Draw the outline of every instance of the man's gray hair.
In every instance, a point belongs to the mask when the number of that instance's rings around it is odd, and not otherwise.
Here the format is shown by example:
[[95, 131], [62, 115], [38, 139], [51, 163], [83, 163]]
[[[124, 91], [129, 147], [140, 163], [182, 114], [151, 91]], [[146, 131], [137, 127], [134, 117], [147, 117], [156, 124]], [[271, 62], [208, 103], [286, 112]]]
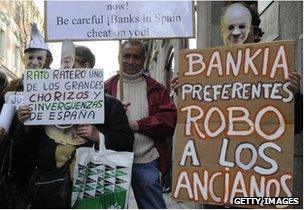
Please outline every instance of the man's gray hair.
[[128, 45], [132, 45], [132, 46], [136, 45], [140, 47], [141, 47], [142, 53], [145, 59], [147, 55], [147, 51], [145, 46], [142, 41], [138, 40], [126, 40], [128, 41], [124, 41], [122, 44], [122, 48], [126, 47], [124, 46], [128, 44]]

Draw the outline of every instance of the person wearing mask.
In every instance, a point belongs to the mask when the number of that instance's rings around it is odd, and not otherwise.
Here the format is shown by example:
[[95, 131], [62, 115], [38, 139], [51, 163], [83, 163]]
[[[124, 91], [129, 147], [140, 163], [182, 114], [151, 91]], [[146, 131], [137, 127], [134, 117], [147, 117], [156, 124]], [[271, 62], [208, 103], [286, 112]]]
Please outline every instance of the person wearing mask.
[[[105, 120], [104, 124], [97, 124], [93, 125], [89, 124], [79, 125], [72, 125], [66, 128], [63, 128], [59, 126], [37, 126], [38, 128], [34, 129], [39, 135], [39, 139], [36, 139], [38, 143], [38, 148], [36, 156], [36, 166], [41, 171], [52, 171], [61, 167], [78, 147], [91, 147], [94, 145], [99, 145], [101, 140], [107, 149], [119, 151], [132, 151], [133, 147], [133, 133], [129, 126], [128, 121], [123, 106], [120, 101], [110, 96], [105, 94]], [[73, 65], [73, 69], [78, 69], [93, 68], [95, 64], [95, 57], [88, 47], [82, 46], [75, 46], [75, 62]], [[18, 111], [18, 120], [22, 123], [30, 117], [30, 110], [28, 106], [22, 106]], [[33, 208], [52, 208], [57, 207], [55, 203], [54, 206], [30, 206]], [[72, 178], [75, 158], [70, 166], [70, 175]]]
[[[246, 4], [240, 3], [234, 3], [229, 6], [225, 9], [223, 14], [221, 18], [221, 35], [225, 46], [230, 46], [260, 42], [263, 32], [259, 26], [261, 21], [258, 13], [255, 9], [251, 7]], [[295, 119], [295, 128], [294, 133], [296, 134], [302, 132], [303, 123], [302, 119], [303, 113], [303, 97], [300, 91], [300, 76], [295, 70], [289, 74], [289, 78], [285, 81], [290, 82], [289, 89], [294, 93], [295, 99], [294, 113]], [[178, 81], [178, 75], [171, 80], [171, 87], [177, 95], [179, 86]], [[216, 205], [204, 204], [204, 208], [237, 208], [234, 206], [226, 206]]]
[[[261, 20], [258, 13], [255, 9], [251, 7], [246, 4], [238, 3], [234, 3], [226, 8], [222, 16], [221, 21], [221, 35], [225, 46], [241, 45], [242, 44], [256, 43], [260, 42], [263, 33], [260, 27]], [[296, 70], [289, 74], [289, 78], [285, 81], [290, 82], [289, 88], [294, 94], [295, 100], [295, 104], [294, 108], [295, 112], [295, 129], [294, 133], [297, 134], [302, 132], [303, 122], [302, 118], [303, 108], [303, 97], [300, 91], [300, 76]], [[171, 79], [171, 87], [177, 95], [179, 86], [178, 83], [178, 76]]]
[[[30, 204], [28, 198], [27, 189], [30, 178], [35, 168], [35, 154], [37, 150], [35, 139], [38, 133], [30, 131], [26, 132], [24, 126], [18, 122], [17, 115], [15, 115], [8, 135], [10, 139], [12, 139], [13, 144], [12, 169], [12, 173], [13, 179], [20, 193], [22, 200], [20, 203], [16, 204], [18, 208], [28, 208]], [[48, 46], [44, 41], [44, 39], [38, 29], [36, 23], [32, 23], [31, 30], [30, 39], [28, 44], [24, 51], [24, 54], [22, 59], [25, 67], [25, 69], [48, 69], [53, 60], [52, 55]], [[9, 85], [3, 90], [3, 95], [9, 91], [23, 91], [23, 75], [22, 77], [11, 81]]]

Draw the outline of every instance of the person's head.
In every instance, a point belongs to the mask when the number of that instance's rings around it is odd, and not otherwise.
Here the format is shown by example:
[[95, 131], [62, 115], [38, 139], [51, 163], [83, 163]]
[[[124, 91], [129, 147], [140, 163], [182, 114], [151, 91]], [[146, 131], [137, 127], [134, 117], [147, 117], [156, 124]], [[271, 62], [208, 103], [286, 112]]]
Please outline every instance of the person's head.
[[61, 55], [61, 61], [60, 68], [63, 69], [69, 69], [73, 68], [73, 67], [75, 63], [75, 57], [76, 51], [74, 43], [70, 40], [65, 40], [62, 42]]
[[145, 62], [146, 56], [146, 51], [145, 46], [139, 41], [135, 40], [131, 40], [129, 41], [125, 41], [122, 45], [121, 60], [122, 58], [122, 68], [123, 72], [127, 74], [132, 75], [139, 73], [143, 68]]
[[8, 84], [8, 80], [6, 75], [1, 69], [0, 72], [0, 93], [2, 93], [2, 91], [6, 88]]
[[23, 61], [26, 69], [41, 69], [45, 68], [49, 69], [51, 64], [53, 60], [52, 55], [49, 50], [39, 49], [29, 48], [24, 51], [24, 56]]
[[45, 43], [42, 35], [39, 31], [36, 23], [33, 23], [31, 27], [31, 32], [29, 41], [27, 46], [24, 51], [24, 56], [23, 61], [26, 68], [27, 69], [37, 69], [50, 68], [50, 64], [52, 63], [53, 59], [48, 44]]
[[264, 34], [259, 27], [260, 21], [259, 15], [258, 15], [257, 11], [250, 7], [244, 4], [239, 3], [235, 3], [227, 7], [221, 19], [221, 33], [223, 40], [224, 45], [236, 45], [245, 43], [249, 43], [260, 42], [260, 37]]
[[94, 55], [88, 47], [84, 46], [75, 46], [76, 55], [75, 56], [75, 63], [73, 68], [93, 68], [95, 64], [95, 57]]

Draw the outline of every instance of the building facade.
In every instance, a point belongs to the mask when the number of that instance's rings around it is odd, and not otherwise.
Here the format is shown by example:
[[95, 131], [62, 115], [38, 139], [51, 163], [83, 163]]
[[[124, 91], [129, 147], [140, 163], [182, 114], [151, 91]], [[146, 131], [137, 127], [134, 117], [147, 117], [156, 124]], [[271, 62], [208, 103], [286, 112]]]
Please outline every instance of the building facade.
[[41, 31], [43, 24], [43, 18], [34, 2], [32, 0], [28, 1], [15, 1], [0, 1], [0, 69], [4, 71], [7, 75], [9, 80], [12, 80], [16, 78], [20, 77], [23, 72], [24, 68], [22, 61], [22, 55], [28, 41], [30, 33], [30, 28], [32, 23], [36, 22]]
[[[245, 1], [258, 10], [261, 20], [261, 27], [264, 32], [261, 42], [268, 42], [280, 40], [295, 40], [295, 65], [297, 70], [303, 79], [303, 1]], [[178, 74], [178, 55], [180, 50], [189, 46], [188, 41], [183, 39], [175, 40], [167, 40], [162, 40], [146, 41], [150, 53], [150, 57], [146, 63], [146, 68], [149, 68], [151, 76], [155, 78], [167, 87], [171, 93], [169, 82], [172, 76]], [[196, 48], [205, 48], [219, 46], [223, 45], [220, 33], [220, 21], [222, 13], [226, 6], [234, 2], [232, 1], [196, 1], [195, 5], [196, 27]], [[302, 208], [303, 204], [303, 134], [295, 135], [294, 150], [294, 183], [293, 196], [301, 197], [301, 205], [294, 208]], [[196, 206], [190, 206], [191, 208], [200, 207], [199, 205]]]

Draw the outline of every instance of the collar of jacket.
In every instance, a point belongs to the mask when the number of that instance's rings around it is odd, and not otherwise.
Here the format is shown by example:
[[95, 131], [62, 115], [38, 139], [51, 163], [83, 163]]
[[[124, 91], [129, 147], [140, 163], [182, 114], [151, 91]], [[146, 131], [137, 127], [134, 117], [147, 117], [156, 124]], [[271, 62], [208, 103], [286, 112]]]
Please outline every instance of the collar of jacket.
[[[147, 84], [147, 93], [148, 93], [152, 90], [157, 89], [161, 89], [162, 87], [163, 86], [154, 79], [149, 76], [148, 76], [144, 74], [142, 75], [145, 80], [146, 80]], [[117, 89], [117, 84], [119, 80], [120, 76], [118, 73], [117, 75], [113, 76], [113, 77], [106, 81], [106, 83], [114, 84], [116, 87]], [[115, 93], [115, 95], [117, 91], [116, 89]]]

